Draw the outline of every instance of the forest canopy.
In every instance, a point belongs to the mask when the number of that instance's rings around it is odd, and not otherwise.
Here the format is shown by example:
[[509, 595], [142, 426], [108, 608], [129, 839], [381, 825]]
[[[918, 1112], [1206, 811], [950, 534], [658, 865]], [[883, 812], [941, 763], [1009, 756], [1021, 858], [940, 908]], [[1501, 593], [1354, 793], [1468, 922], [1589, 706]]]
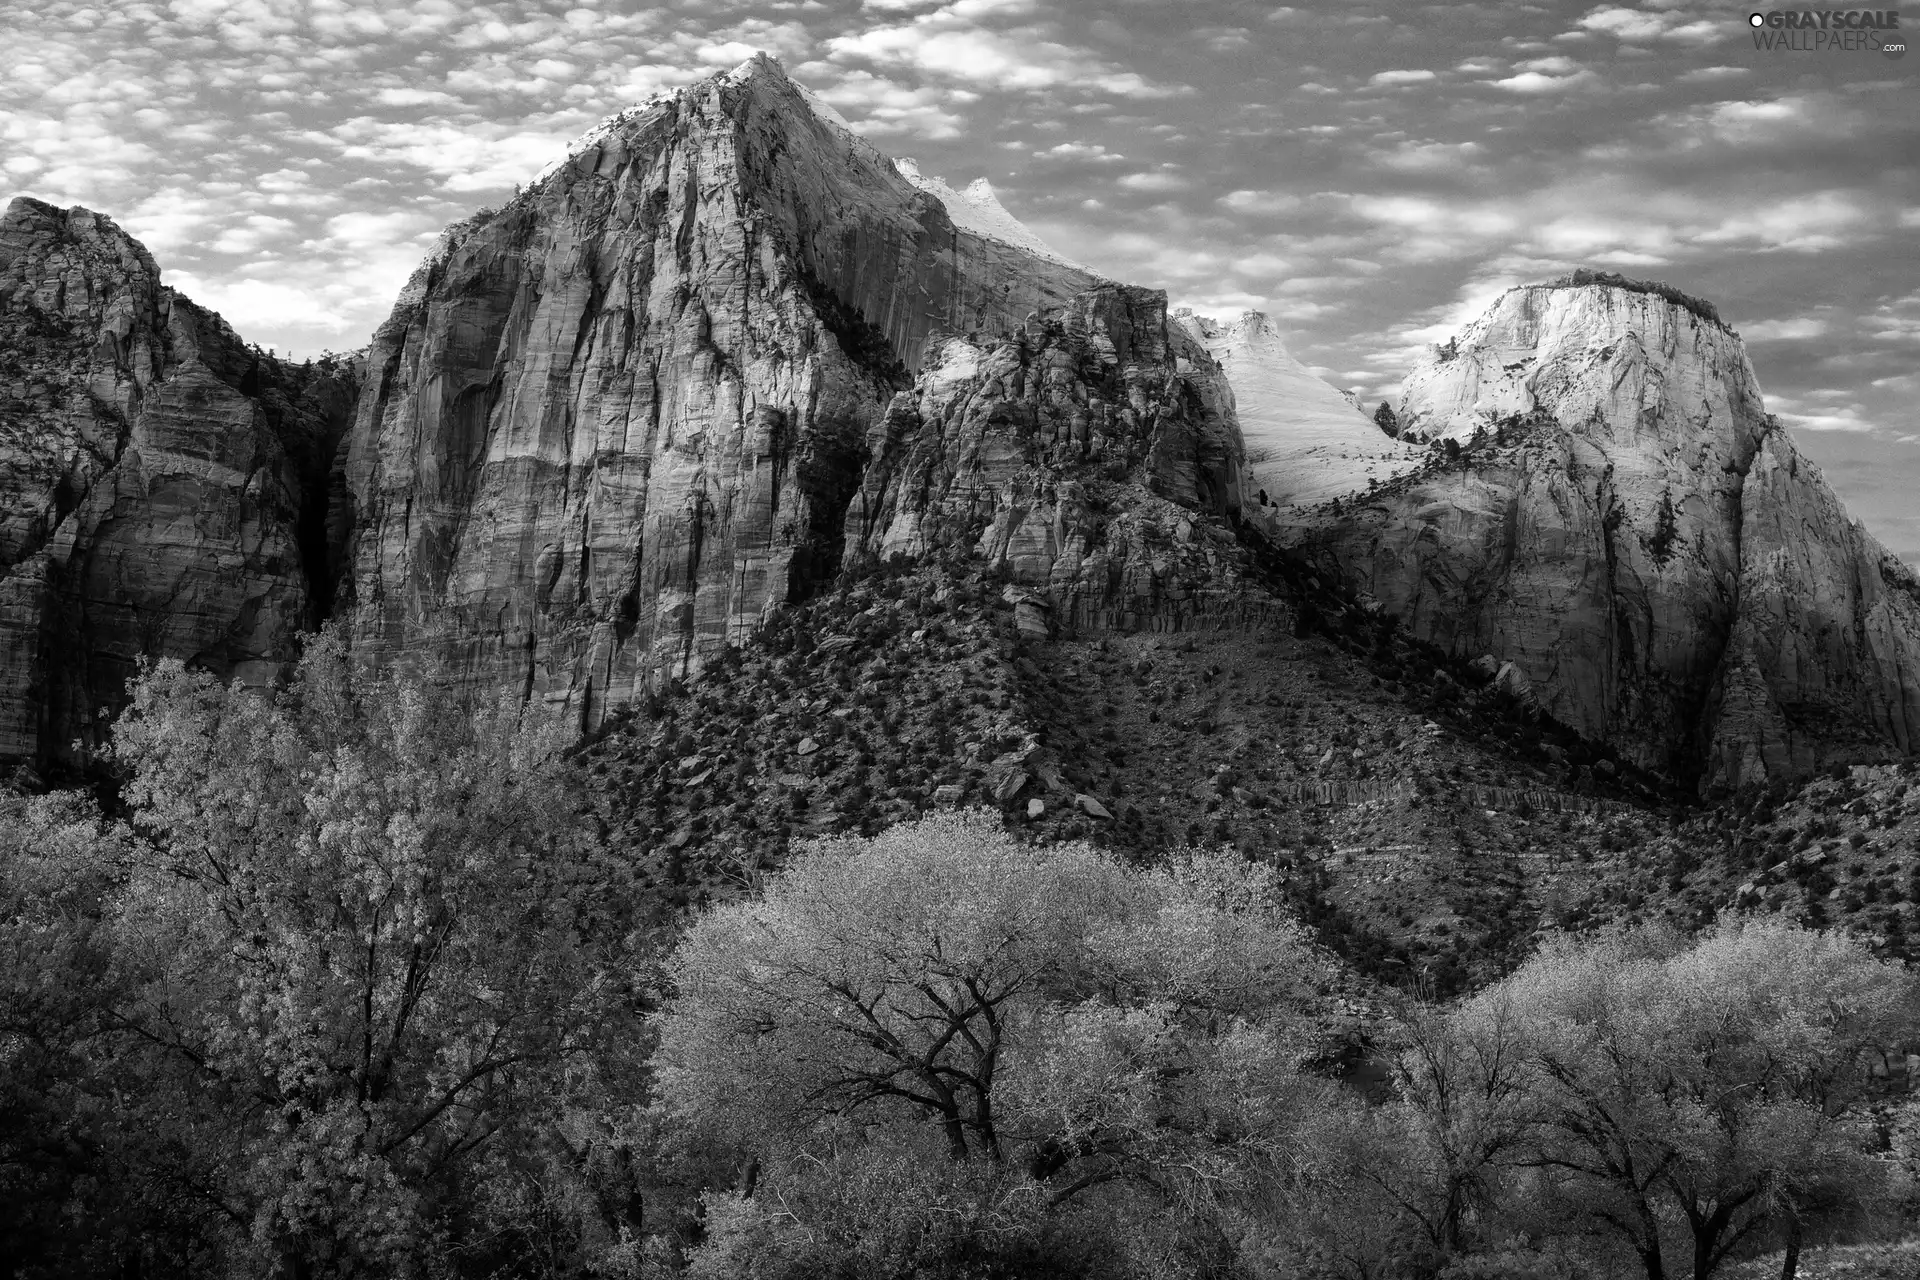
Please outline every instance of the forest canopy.
[[[1730, 919], [1695, 936], [1653, 927], [1550, 938], [1508, 977], [1452, 1003], [1401, 996], [1370, 1036], [1356, 1035], [1357, 979], [1294, 918], [1274, 863], [1232, 848], [1125, 857], [1084, 842], [1025, 843], [992, 811], [944, 811], [876, 833], [812, 841], [753, 887], [673, 921], [591, 816], [565, 734], [514, 702], [475, 706], [439, 671], [372, 671], [331, 631], [316, 639], [285, 689], [249, 691], [166, 662], [146, 670], [114, 735], [115, 796], [0, 793], [0, 1247], [7, 1275], [1003, 1277], [1708, 1277], [1826, 1240], [1894, 1239], [1913, 1223], [1912, 1129], [1874, 1091], [1874, 1063], [1920, 1033], [1912, 976], [1855, 941], [1778, 921]], [[1383, 1080], [1370, 1090], [1351, 1083], [1357, 1061]]]

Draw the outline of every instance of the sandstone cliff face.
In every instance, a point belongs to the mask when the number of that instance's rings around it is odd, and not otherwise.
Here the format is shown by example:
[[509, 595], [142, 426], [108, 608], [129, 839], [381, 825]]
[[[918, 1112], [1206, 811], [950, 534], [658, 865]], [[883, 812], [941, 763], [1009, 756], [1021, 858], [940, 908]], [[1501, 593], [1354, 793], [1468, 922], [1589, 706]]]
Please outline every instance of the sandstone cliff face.
[[1889, 748], [1905, 754], [1920, 752], [1920, 581], [1846, 513], [1816, 467], [1797, 452], [1785, 431], [1769, 430], [1747, 474], [1742, 496], [1740, 599], [1730, 640], [1715, 677], [1706, 725], [1708, 778], [1730, 785], [1804, 776], [1826, 765], [1882, 759]]
[[955, 224], [941, 204], [789, 82], [774, 62], [760, 58], [665, 101], [610, 121], [505, 211], [451, 232], [375, 337], [345, 466], [346, 494], [334, 524], [355, 529], [350, 588], [363, 607], [362, 640], [393, 652], [424, 645], [445, 653], [474, 687], [515, 689], [594, 719], [656, 673], [684, 673], [835, 571], [848, 548], [867, 549], [870, 533], [845, 527], [868, 462], [900, 422], [888, 409], [919, 367], [930, 334], [968, 337], [986, 346], [1024, 334], [1029, 314], [1054, 310], [1101, 282], [1082, 270]]
[[97, 743], [140, 656], [186, 657], [224, 674], [259, 680], [292, 655], [298, 632], [313, 625], [327, 594], [320, 537], [328, 456], [350, 413], [353, 381], [285, 369], [250, 352], [220, 320], [162, 285], [148, 253], [105, 217], [17, 198], [0, 221], [0, 760], [44, 763], [71, 758], [74, 742]]
[[1400, 411], [1403, 438], [1432, 442], [1426, 467], [1340, 509], [1322, 508], [1285, 520], [1281, 539], [1301, 545], [1421, 636], [1459, 654], [1488, 653], [1510, 666], [1505, 681], [1575, 728], [1612, 742], [1639, 763], [1722, 786], [1805, 770], [1832, 757], [1809, 736], [1815, 703], [1828, 713], [1830, 747], [1855, 754], [1911, 749], [1916, 733], [1911, 599], [1882, 581], [1881, 556], [1766, 415], [1742, 344], [1731, 330], [1668, 299], [1626, 287], [1516, 288], [1408, 379]]
[[1277, 613], [1277, 606], [1246, 584], [1243, 552], [1227, 525], [1242, 514], [1243, 450], [1221, 372], [1181, 328], [1169, 325], [1163, 292], [1110, 286], [1081, 295], [1061, 310], [1038, 314], [1012, 339], [985, 347], [954, 336], [934, 344], [915, 388], [899, 394], [868, 442], [869, 463], [847, 518], [847, 545], [883, 557], [975, 549], [1031, 593], [1023, 624], [1036, 631], [1058, 626], [1148, 630], [1242, 624]]

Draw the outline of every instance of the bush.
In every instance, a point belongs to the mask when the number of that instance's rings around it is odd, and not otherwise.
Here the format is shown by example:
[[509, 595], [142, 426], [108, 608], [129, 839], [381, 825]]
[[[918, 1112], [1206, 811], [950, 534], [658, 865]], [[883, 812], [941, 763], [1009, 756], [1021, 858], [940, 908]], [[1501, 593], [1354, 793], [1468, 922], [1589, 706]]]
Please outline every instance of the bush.
[[1546, 284], [1545, 288], [1573, 288], [1597, 285], [1617, 288], [1661, 297], [1723, 330], [1731, 332], [1711, 303], [1688, 294], [1664, 282], [1637, 280], [1609, 272], [1581, 268]]

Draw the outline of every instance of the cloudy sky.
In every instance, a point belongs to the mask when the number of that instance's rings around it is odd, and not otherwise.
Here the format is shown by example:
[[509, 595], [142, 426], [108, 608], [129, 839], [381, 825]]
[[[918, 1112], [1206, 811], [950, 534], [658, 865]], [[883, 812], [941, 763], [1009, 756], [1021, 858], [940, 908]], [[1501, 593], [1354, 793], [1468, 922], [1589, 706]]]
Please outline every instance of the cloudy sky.
[[682, 0], [676, 3], [390, 0], [0, 0], [10, 73], [0, 80], [0, 190], [109, 212], [148, 244], [173, 284], [222, 311], [248, 339], [301, 355], [361, 346], [439, 227], [482, 204], [498, 203], [600, 116], [768, 50], [881, 147], [957, 184], [985, 174], [1011, 209], [1068, 256], [1218, 314], [1256, 306], [1275, 315], [1295, 352], [1337, 384], [1388, 396], [1428, 342], [1445, 338], [1506, 286], [1585, 264], [1663, 279], [1711, 299], [1746, 338], [1767, 397], [1858, 515], [1895, 551], [1920, 564], [1920, 155], [1919, 53], [1757, 50], [1744, 6], [1649, 0], [1634, 5], [1317, 2], [1285, 7], [1231, 0]]

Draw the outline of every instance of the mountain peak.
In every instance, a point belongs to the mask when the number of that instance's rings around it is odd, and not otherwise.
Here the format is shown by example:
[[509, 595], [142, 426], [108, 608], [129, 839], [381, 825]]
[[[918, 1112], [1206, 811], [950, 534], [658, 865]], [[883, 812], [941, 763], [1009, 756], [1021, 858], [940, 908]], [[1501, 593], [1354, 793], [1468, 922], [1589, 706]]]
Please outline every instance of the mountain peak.
[[1617, 402], [1624, 387], [1641, 388], [1651, 363], [1662, 366], [1661, 379], [1675, 387], [1708, 381], [1723, 391], [1713, 399], [1719, 405], [1729, 393], [1738, 407], [1726, 420], [1747, 424], [1738, 429], [1740, 458], [1748, 457], [1760, 413], [1758, 388], [1742, 342], [1707, 303], [1664, 284], [1581, 270], [1554, 281], [1511, 288], [1407, 376], [1398, 413], [1403, 438], [1425, 441], [1444, 436], [1466, 444], [1496, 422], [1531, 412], [1551, 398], [1563, 423], [1584, 422], [1596, 403], [1605, 402], [1608, 421], [1629, 421], [1634, 416]]
[[912, 157], [901, 157], [893, 161], [894, 166], [915, 188], [939, 200], [956, 227], [1015, 247], [1055, 263], [1097, 275], [1093, 270], [1055, 251], [1002, 205], [988, 179], [981, 175], [959, 190], [942, 179], [925, 173]]
[[712, 78], [723, 79], [729, 83], [740, 84], [763, 78], [786, 84], [793, 83], [779, 60], [763, 50], [755, 53], [731, 69]]

